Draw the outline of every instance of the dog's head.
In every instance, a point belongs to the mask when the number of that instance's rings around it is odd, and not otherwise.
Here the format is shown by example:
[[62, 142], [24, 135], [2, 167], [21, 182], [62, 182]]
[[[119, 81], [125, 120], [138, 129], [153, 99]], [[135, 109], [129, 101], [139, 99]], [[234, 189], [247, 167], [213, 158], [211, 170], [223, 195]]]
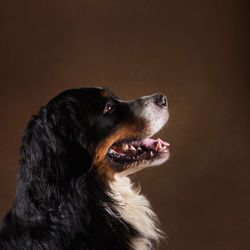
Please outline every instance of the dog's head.
[[104, 174], [111, 178], [115, 175], [124, 176], [131, 174], [145, 167], [161, 164], [168, 159], [169, 155], [168, 143], [165, 142], [160, 139], [155, 140], [150, 138], [164, 126], [167, 121], [169, 116], [167, 100], [165, 96], [161, 94], [155, 94], [150, 96], [146, 96], [132, 101], [122, 101], [117, 98], [108, 90], [101, 90], [101, 94], [105, 99], [105, 106], [103, 106], [103, 113], [104, 119], [112, 120], [114, 121], [110, 127], [106, 128], [108, 133], [96, 144], [94, 161], [99, 173]]
[[131, 101], [123, 101], [117, 98], [110, 90], [101, 88], [84, 88], [68, 90], [63, 92], [51, 100], [45, 107], [41, 109], [40, 116], [47, 125], [35, 125], [31, 123], [28, 128], [31, 126], [44, 126], [40, 131], [48, 136], [41, 134], [38, 140], [42, 141], [42, 145], [46, 144], [51, 148], [54, 153], [53, 157], [50, 156], [50, 162], [57, 157], [70, 164], [75, 172], [81, 173], [92, 168], [101, 176], [111, 179], [116, 175], [128, 175], [148, 166], [159, 165], [168, 159], [169, 155], [169, 144], [159, 139], [155, 140], [150, 138], [164, 126], [169, 117], [167, 99], [163, 94], [156, 94], [139, 98]]

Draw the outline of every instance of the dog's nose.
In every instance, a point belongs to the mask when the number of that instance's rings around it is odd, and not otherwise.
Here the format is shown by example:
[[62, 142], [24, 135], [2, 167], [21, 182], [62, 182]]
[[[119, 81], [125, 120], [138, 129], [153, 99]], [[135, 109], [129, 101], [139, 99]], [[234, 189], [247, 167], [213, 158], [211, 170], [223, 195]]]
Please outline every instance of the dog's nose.
[[155, 104], [162, 108], [166, 109], [168, 108], [168, 104], [166, 96], [162, 94], [158, 94], [155, 99]]

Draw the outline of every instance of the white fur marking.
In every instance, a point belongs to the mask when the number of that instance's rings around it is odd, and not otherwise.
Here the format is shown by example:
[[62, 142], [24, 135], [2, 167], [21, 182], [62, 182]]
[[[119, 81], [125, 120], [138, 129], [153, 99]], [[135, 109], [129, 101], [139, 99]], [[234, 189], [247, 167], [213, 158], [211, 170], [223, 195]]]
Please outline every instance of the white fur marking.
[[166, 110], [159, 107], [154, 103], [155, 95], [150, 95], [152, 96], [145, 96], [130, 102], [130, 104], [133, 108], [133, 112], [134, 112], [136, 116], [141, 117], [149, 122], [151, 127], [151, 136], [159, 131], [164, 125], [167, 121], [169, 117], [169, 112]]
[[163, 234], [158, 227], [158, 220], [156, 215], [151, 209], [149, 202], [144, 195], [139, 194], [140, 189], [134, 190], [133, 186], [128, 177], [120, 177], [116, 175], [115, 177], [115, 181], [109, 183], [112, 191], [110, 195], [118, 202], [119, 206], [116, 207], [122, 218], [127, 222], [135, 227], [142, 236], [143, 237], [132, 239], [132, 247], [139, 250], [148, 250], [152, 248], [151, 243], [149, 239], [153, 239], [158, 243], [160, 238], [162, 238]]

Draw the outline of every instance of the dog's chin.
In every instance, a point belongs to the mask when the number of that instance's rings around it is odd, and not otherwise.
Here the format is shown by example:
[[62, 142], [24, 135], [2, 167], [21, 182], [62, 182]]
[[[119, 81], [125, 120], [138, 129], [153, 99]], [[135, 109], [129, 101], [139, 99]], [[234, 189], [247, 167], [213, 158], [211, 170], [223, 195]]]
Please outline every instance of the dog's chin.
[[118, 141], [113, 144], [109, 149], [107, 153], [107, 157], [113, 169], [116, 171], [117, 175], [126, 176], [134, 173], [146, 167], [152, 166], [156, 166], [161, 164], [168, 160], [170, 154], [169, 149], [170, 144], [158, 138], [158, 139], [145, 138], [143, 139], [133, 139]]

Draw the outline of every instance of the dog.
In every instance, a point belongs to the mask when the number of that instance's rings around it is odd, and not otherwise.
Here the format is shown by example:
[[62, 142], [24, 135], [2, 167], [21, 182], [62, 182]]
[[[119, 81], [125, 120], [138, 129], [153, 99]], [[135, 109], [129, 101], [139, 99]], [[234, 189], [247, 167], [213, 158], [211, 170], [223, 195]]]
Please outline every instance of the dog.
[[156, 215], [151, 209], [149, 201], [134, 188], [128, 176], [144, 168], [161, 164], [169, 158], [169, 144], [160, 139], [154, 139], [150, 138], [164, 126], [169, 118], [168, 105], [165, 95], [161, 94], [156, 94], [129, 101], [123, 101], [117, 98], [108, 88], [86, 88], [66, 90], [55, 97], [45, 106], [41, 108], [38, 114], [33, 116], [27, 125], [22, 140], [20, 163], [20, 168], [18, 173], [16, 195], [13, 206], [2, 221], [0, 231], [0, 250], [7, 250], [21, 249], [26, 250], [75, 250], [125, 250], [129, 249], [140, 250], [155, 249], [162, 235]]

